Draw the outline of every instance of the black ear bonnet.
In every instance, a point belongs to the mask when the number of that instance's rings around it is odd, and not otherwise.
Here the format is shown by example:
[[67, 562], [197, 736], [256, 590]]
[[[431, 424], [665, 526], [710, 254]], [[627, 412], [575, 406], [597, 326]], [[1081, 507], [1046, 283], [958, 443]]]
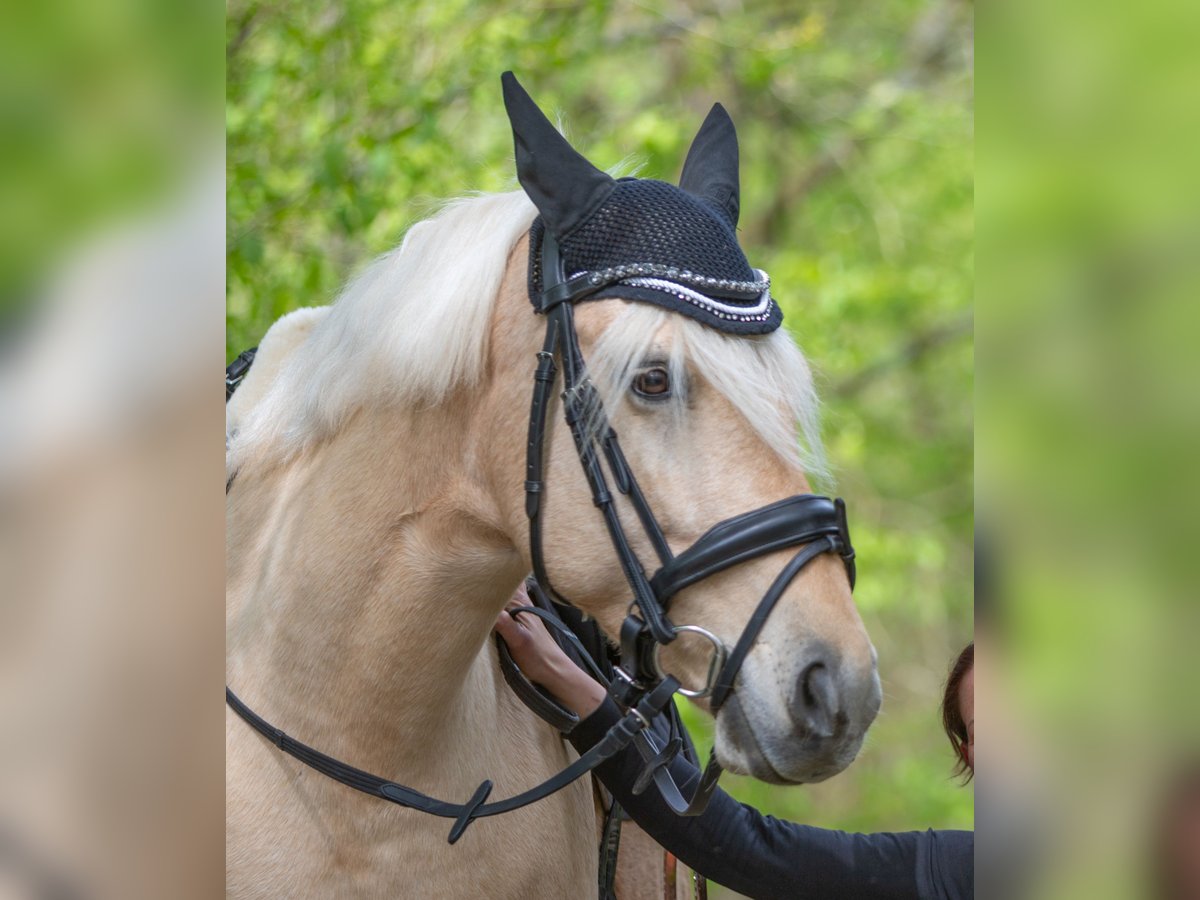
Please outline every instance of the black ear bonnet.
[[559, 134], [509, 72], [502, 77], [505, 101], [514, 132], [518, 178], [540, 213], [530, 232], [529, 292], [536, 308], [542, 292], [542, 240], [548, 228], [557, 240], [565, 274], [569, 279], [584, 273], [599, 274], [607, 285], [584, 299], [618, 298], [655, 304], [731, 334], [762, 334], [776, 330], [782, 322], [782, 312], [770, 296], [768, 275], [750, 267], [734, 233], [739, 211], [738, 154], [735, 127], [721, 105], [715, 105], [698, 133], [685, 163], [680, 187], [652, 179], [612, 178], [594, 167]]

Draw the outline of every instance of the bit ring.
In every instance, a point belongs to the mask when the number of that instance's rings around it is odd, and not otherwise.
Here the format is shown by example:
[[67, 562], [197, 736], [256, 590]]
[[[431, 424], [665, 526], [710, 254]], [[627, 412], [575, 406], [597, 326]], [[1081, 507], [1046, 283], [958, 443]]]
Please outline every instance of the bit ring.
[[[693, 699], [699, 699], [711, 694], [728, 656], [728, 650], [722, 641], [713, 633], [699, 626], [691, 625], [674, 626], [676, 635], [685, 632], [697, 634], [709, 641], [713, 647], [705, 682], [700, 690], [690, 690], [681, 686], [678, 691], [681, 695]], [[660, 653], [663, 645], [655, 643], [651, 656], [655, 673], [660, 678], [667, 677], [661, 668]]]

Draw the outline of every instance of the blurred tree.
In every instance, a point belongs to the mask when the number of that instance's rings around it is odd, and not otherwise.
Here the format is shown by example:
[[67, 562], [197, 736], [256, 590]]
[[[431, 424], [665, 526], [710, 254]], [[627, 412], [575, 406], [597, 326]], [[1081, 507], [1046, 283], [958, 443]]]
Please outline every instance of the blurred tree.
[[[295, 307], [328, 303], [355, 268], [396, 244], [407, 226], [429, 214], [439, 197], [514, 187], [511, 135], [500, 99], [498, 74], [511, 67], [547, 110], [561, 110], [573, 141], [602, 168], [632, 157], [646, 176], [675, 179], [690, 140], [713, 100], [725, 103], [740, 129], [743, 185], [742, 242], [754, 264], [770, 271], [790, 327], [820, 374], [829, 454], [850, 507], [861, 562], [858, 601], [879, 654], [886, 704], [857, 764], [825, 785], [787, 790], [731, 779], [738, 795], [772, 813], [830, 827], [871, 830], [972, 826], [973, 794], [950, 781], [951, 754], [938, 725], [937, 704], [947, 665], [972, 632], [973, 392], [972, 5], [961, 0], [881, 0], [873, 5], [720, 0], [704, 6], [676, 0], [588, 0], [578, 3], [353, 0], [261, 3], [230, 0], [227, 22], [228, 356], [256, 343], [272, 321]], [[702, 736], [708, 725], [688, 714]]]

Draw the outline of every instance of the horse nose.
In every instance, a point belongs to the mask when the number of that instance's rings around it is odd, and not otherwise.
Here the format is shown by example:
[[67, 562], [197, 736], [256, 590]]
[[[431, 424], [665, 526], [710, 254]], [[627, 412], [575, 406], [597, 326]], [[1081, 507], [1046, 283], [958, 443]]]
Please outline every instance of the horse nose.
[[809, 735], [818, 738], [828, 738], [833, 736], [839, 711], [839, 699], [833, 675], [828, 664], [821, 658], [808, 664], [801, 673], [792, 704], [792, 713], [795, 720], [804, 724]]

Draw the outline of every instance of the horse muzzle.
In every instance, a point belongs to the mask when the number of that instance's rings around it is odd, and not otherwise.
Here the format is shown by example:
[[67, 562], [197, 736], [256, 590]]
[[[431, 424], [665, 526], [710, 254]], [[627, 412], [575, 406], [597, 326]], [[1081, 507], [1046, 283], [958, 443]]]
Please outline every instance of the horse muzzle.
[[752, 659], [745, 668], [739, 686], [722, 707], [717, 718], [715, 752], [720, 762], [730, 770], [776, 784], [817, 783], [842, 771], [854, 760], [881, 705], [881, 689], [873, 658], [867, 667], [845, 664], [839, 654], [822, 641], [808, 641], [800, 652], [800, 672], [787, 695]]

